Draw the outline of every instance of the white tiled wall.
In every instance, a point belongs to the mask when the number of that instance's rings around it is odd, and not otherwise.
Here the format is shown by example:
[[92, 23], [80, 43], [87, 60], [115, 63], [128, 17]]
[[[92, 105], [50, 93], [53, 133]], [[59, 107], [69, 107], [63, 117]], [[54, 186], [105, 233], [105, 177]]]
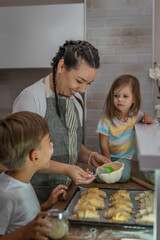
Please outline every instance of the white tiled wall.
[[112, 82], [118, 75], [125, 73], [133, 74], [139, 79], [141, 87], [142, 101], [142, 105], [141, 109], [151, 115], [152, 115], [153, 102], [152, 89], [152, 81], [148, 76], [148, 70], [152, 63], [152, 0], [87, 0], [87, 40], [89, 41], [99, 49], [101, 60], [101, 66], [96, 81], [88, 88], [86, 96], [86, 130], [85, 135], [87, 148], [88, 147], [93, 150], [97, 150], [98, 139], [95, 132], [102, 110], [105, 99]]

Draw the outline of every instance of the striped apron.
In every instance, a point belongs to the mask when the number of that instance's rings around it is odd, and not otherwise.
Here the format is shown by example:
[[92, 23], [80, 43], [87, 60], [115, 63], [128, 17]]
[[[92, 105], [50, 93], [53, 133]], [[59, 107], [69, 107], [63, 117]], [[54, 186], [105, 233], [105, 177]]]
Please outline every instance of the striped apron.
[[[57, 116], [55, 98], [50, 97], [49, 76], [47, 76], [45, 81], [46, 95], [47, 110], [46, 111], [45, 118], [49, 126], [50, 136], [51, 140], [53, 143], [54, 152], [52, 158], [56, 161], [64, 163], [75, 164], [77, 163], [79, 153], [80, 153], [82, 141], [82, 128], [80, 123], [78, 111], [73, 102], [73, 99], [58, 99], [61, 115], [61, 117]], [[38, 198], [41, 203], [47, 200], [51, 192], [57, 185], [62, 184], [69, 186], [71, 181], [68, 177], [63, 175], [49, 174], [42, 174], [36, 173], [33, 177], [31, 181], [36, 193]]]

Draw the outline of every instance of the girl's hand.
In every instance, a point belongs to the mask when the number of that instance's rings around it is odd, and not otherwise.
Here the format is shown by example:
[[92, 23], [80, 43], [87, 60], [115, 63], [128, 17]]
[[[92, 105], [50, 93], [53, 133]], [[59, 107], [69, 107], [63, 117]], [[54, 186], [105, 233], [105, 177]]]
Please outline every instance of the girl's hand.
[[30, 222], [26, 225], [19, 229], [17, 229], [17, 233], [18, 231], [22, 232], [22, 239], [25, 240], [29, 240], [33, 239], [38, 240], [48, 240], [48, 237], [42, 236], [42, 234], [44, 235], [50, 232], [51, 230], [51, 224], [47, 221], [41, 218], [47, 216], [48, 216], [51, 214], [48, 212], [42, 212], [38, 214], [35, 219]]
[[141, 121], [142, 123], [147, 124], [152, 124], [154, 121], [154, 119], [145, 113], [144, 114], [143, 119]]
[[111, 161], [111, 160], [102, 155], [97, 152], [93, 152], [90, 154], [89, 161], [88, 160], [89, 164], [95, 166], [96, 168], [106, 163], [112, 162]]

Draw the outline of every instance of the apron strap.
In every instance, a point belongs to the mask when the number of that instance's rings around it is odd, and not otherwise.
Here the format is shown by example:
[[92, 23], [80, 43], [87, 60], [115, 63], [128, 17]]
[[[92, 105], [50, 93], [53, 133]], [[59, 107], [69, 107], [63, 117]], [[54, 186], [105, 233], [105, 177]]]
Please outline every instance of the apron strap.
[[69, 145], [69, 164], [76, 164], [78, 158], [77, 147], [77, 134], [78, 122], [76, 114], [74, 107], [74, 104], [73, 99], [66, 99], [66, 110], [65, 119], [66, 125], [68, 129]]
[[50, 98], [50, 91], [49, 80], [49, 76], [51, 75], [48, 75], [45, 79], [45, 86], [46, 98]]

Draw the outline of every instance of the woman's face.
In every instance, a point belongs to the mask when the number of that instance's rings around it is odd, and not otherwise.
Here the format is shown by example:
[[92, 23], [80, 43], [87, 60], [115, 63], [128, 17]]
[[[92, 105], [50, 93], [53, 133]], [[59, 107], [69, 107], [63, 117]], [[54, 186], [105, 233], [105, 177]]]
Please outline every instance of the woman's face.
[[93, 68], [88, 65], [85, 63], [80, 64], [77, 70], [73, 69], [69, 71], [68, 72], [63, 62], [62, 60], [62, 65], [60, 69], [58, 71], [56, 80], [57, 92], [59, 94], [68, 97], [70, 97], [76, 94], [77, 92], [82, 93], [83, 93], [94, 80], [97, 74], [98, 70], [98, 69]]

